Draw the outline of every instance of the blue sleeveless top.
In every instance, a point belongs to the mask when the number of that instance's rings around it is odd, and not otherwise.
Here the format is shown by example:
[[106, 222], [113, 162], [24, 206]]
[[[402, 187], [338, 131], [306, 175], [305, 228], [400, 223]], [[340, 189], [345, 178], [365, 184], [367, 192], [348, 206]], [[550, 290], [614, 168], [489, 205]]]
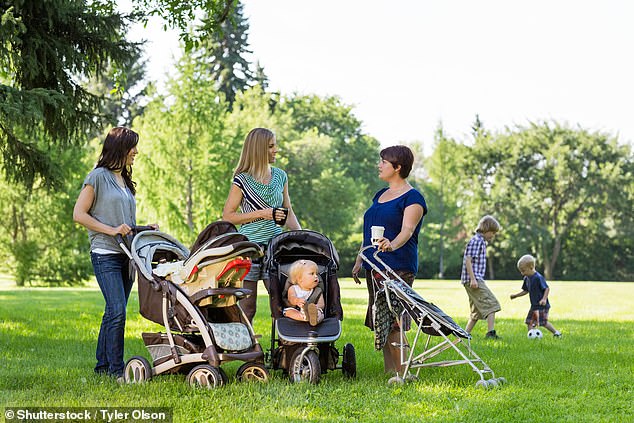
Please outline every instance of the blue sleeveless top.
[[[427, 212], [426, 202], [422, 194], [415, 189], [411, 189], [399, 197], [384, 203], [379, 203], [378, 198], [389, 188], [383, 188], [376, 193], [372, 201], [372, 206], [364, 213], [363, 242], [364, 247], [371, 244], [371, 226], [385, 226], [384, 237], [392, 241], [400, 233], [402, 226], [404, 209], [413, 204], [420, 204], [423, 208], [423, 216], [417, 225], [411, 237], [403, 246], [394, 251], [379, 253], [378, 257], [394, 270], [410, 271], [416, 273], [418, 269], [418, 237], [424, 216]], [[371, 261], [375, 262], [373, 258], [374, 250], [370, 249], [364, 253]], [[363, 261], [363, 268], [370, 269], [370, 265]], [[380, 269], [381, 264], [376, 263]]]

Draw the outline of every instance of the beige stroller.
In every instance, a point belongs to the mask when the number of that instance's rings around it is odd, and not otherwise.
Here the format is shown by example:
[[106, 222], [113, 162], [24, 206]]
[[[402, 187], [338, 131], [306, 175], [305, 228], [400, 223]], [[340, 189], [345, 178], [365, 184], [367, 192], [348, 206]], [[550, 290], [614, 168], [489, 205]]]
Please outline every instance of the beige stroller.
[[238, 380], [268, 381], [269, 376], [264, 364], [264, 354], [251, 325], [238, 304], [238, 300], [251, 294], [250, 290], [242, 288], [242, 281], [251, 267], [251, 258], [263, 256], [261, 248], [236, 231], [236, 227], [227, 222], [216, 222], [209, 225], [199, 236], [192, 249], [193, 253], [169, 235], [155, 230], [142, 231], [135, 236], [129, 250], [121, 238], [120, 245], [129, 255], [138, 273], [140, 313], [146, 318], [165, 327], [165, 333], [143, 333], [142, 338], [152, 358], [152, 364], [143, 356], [134, 356], [125, 363], [124, 380], [129, 383], [139, 383], [164, 373], [185, 373], [189, 385], [213, 388], [228, 383], [228, 376], [220, 365], [233, 360], [244, 361], [235, 374]]

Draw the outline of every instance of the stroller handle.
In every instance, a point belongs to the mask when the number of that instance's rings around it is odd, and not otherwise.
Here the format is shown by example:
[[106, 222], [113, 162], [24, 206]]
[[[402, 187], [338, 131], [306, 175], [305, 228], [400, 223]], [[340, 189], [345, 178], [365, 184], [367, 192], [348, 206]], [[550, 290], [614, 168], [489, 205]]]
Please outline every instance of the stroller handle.
[[[391, 279], [390, 274], [402, 282], [404, 282], [402, 278], [378, 256], [380, 252], [376, 246], [372, 245], [368, 245], [360, 250], [358, 255], [362, 258], [363, 261], [370, 265], [372, 269], [382, 276], [385, 279]], [[365, 252], [371, 249], [375, 249], [373, 256], [376, 262], [383, 266], [383, 269], [380, 268], [365, 255]]]
[[[132, 255], [122, 235], [120, 234], [116, 234], [115, 239], [119, 245], [129, 258], [132, 259]], [[151, 226], [132, 226], [131, 229], [132, 234], [135, 235], [141, 232], [155, 229]]]

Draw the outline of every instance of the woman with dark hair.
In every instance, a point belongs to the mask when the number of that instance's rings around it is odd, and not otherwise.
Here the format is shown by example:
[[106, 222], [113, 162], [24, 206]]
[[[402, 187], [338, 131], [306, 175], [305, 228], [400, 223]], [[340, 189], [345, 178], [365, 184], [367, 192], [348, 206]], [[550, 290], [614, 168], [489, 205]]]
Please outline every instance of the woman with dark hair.
[[[122, 376], [124, 371], [123, 352], [127, 301], [133, 284], [133, 278], [129, 270], [129, 259], [119, 246], [114, 237], [117, 235], [128, 236], [136, 222], [136, 204], [135, 200], [136, 184], [132, 179], [132, 168], [137, 152], [138, 134], [128, 128], [117, 127], [110, 130], [104, 142], [101, 154], [95, 167], [84, 180], [82, 189], [75, 204], [73, 214], [74, 221], [87, 228], [91, 246], [91, 260], [96, 278], [105, 300], [105, 308], [98, 337], [96, 352], [97, 363], [94, 369], [96, 373], [107, 374], [118, 378]], [[152, 227], [159, 229], [154, 223]]]
[[[371, 226], [384, 226], [384, 236], [375, 243], [380, 252], [379, 257], [407, 283], [412, 285], [418, 269], [418, 237], [424, 216], [427, 212], [427, 206], [423, 195], [411, 186], [407, 180], [413, 166], [414, 158], [412, 151], [407, 146], [392, 146], [381, 150], [378, 167], [380, 179], [388, 183], [388, 187], [380, 189], [373, 198], [371, 207], [364, 213], [363, 240], [362, 248], [371, 244]], [[399, 331], [398, 322], [394, 321], [383, 350], [385, 372], [401, 371], [400, 349], [392, 344], [399, 343]], [[369, 264], [363, 263], [366, 273], [366, 279], [369, 296], [369, 302], [366, 315], [365, 325], [373, 331], [372, 308], [374, 301], [374, 285], [372, 281], [372, 270]], [[362, 260], [358, 255], [351, 274], [356, 277], [362, 268]], [[368, 258], [374, 261], [370, 254]], [[374, 277], [381, 277], [377, 273]], [[410, 326], [406, 320], [405, 325]], [[380, 269], [380, 264], [376, 263]]]
[[[240, 225], [239, 232], [243, 234], [251, 241], [260, 244], [264, 249], [271, 239], [282, 232], [282, 226], [285, 225], [292, 230], [302, 229], [292, 208], [288, 187], [287, 173], [271, 164], [275, 163], [278, 150], [275, 134], [267, 128], [254, 128], [246, 136], [229, 194], [224, 206], [222, 218], [236, 225]], [[257, 282], [262, 279], [266, 286], [269, 278], [260, 258], [253, 261], [251, 269], [244, 279], [244, 287], [252, 290], [252, 295], [239, 301], [240, 305], [251, 323], [256, 312], [257, 298]]]

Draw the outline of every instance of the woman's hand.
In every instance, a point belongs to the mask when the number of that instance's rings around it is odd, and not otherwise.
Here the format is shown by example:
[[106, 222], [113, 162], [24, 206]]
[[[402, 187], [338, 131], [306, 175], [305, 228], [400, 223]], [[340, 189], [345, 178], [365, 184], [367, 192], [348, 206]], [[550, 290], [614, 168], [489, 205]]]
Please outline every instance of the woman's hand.
[[358, 277], [358, 275], [361, 269], [361, 262], [357, 260], [354, 265], [352, 269], [352, 276], [355, 282], [355, 283], [359, 284], [361, 283]]
[[380, 238], [377, 244], [377, 249], [382, 252], [386, 252], [393, 251], [394, 249], [391, 243], [391, 241], [384, 237]]
[[148, 225], [146, 225], [153, 228], [153, 230], [157, 230], [158, 232], [159, 228], [159, 225], [157, 223], [153, 223]]
[[126, 236], [131, 233], [132, 230], [130, 226], [126, 224], [122, 224], [120, 225], [112, 228], [112, 231], [108, 235], [115, 236], [119, 234], [123, 236]]

